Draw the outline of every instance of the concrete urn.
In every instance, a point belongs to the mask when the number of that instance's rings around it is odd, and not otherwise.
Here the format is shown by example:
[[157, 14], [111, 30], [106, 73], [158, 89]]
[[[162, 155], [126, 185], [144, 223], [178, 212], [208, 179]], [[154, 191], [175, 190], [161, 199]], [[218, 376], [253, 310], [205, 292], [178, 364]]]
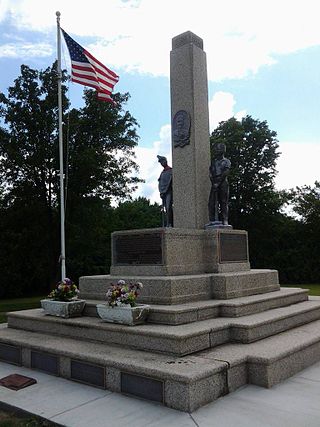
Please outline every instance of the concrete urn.
[[98, 315], [104, 321], [111, 323], [115, 323], [127, 325], [132, 326], [144, 323], [147, 317], [149, 312], [150, 306], [148, 305], [139, 304], [133, 307], [130, 306], [130, 304], [124, 304], [120, 306], [114, 306], [114, 307], [104, 304], [99, 304], [96, 306]]
[[48, 299], [43, 299], [45, 300], [41, 300], [41, 306], [44, 311], [46, 315], [56, 316], [58, 317], [67, 318], [78, 317], [82, 315], [82, 312], [85, 306], [86, 301], [84, 300], [61, 301], [57, 301]]

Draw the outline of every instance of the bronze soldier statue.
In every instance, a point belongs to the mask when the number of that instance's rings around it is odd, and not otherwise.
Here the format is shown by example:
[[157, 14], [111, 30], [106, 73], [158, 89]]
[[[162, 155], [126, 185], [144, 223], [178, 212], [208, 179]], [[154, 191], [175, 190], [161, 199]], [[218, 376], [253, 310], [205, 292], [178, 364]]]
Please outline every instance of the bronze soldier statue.
[[162, 201], [162, 206], [163, 210], [166, 214], [166, 218], [165, 225], [163, 219], [163, 226], [169, 227], [173, 227], [173, 212], [172, 205], [173, 201], [172, 196], [172, 168], [168, 165], [166, 157], [157, 155], [159, 163], [163, 166], [163, 171], [162, 171], [158, 180], [159, 184], [158, 185], [159, 190]]
[[228, 223], [228, 210], [229, 190], [229, 186], [227, 177], [230, 171], [231, 163], [229, 159], [225, 158], [226, 146], [222, 143], [218, 143], [214, 145], [214, 155], [209, 170], [209, 174], [212, 186], [211, 189], [208, 206], [209, 210], [209, 223], [205, 227], [213, 227], [232, 228]]

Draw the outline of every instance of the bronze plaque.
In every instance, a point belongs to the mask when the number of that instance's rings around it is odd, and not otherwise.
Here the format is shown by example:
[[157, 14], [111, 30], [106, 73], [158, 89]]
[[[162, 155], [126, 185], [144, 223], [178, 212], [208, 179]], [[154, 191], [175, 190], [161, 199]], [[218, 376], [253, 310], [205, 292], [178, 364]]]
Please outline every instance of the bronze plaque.
[[163, 264], [162, 246], [162, 233], [151, 233], [149, 234], [119, 235], [114, 237], [114, 265], [129, 265], [140, 264], [144, 265]]
[[247, 236], [246, 234], [228, 233], [219, 233], [220, 243], [220, 263], [233, 262], [248, 262], [248, 253]]
[[31, 368], [37, 369], [41, 371], [45, 372], [48, 374], [57, 375], [58, 377], [59, 373], [59, 361], [57, 356], [46, 353], [31, 351]]
[[162, 403], [164, 403], [164, 385], [162, 381], [155, 379], [127, 373], [121, 372], [121, 392], [127, 394], [133, 395], [142, 398]]
[[186, 145], [190, 144], [190, 128], [191, 122], [190, 115], [187, 111], [181, 110], [175, 114], [172, 123], [172, 132], [174, 147], [183, 147]]
[[101, 388], [105, 388], [105, 368], [101, 366], [89, 364], [87, 363], [75, 360], [71, 360], [71, 379]]
[[9, 345], [2, 343], [0, 343], [0, 361], [2, 361], [13, 364], [17, 365], [21, 365], [21, 348], [13, 345]]

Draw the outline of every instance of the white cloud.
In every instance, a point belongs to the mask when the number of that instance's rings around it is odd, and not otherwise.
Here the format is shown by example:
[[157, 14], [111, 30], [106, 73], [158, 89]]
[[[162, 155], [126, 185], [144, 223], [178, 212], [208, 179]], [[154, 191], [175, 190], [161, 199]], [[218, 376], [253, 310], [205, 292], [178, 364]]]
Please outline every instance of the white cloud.
[[8, 15], [18, 28], [45, 32], [54, 35], [55, 11], [61, 10], [61, 25], [75, 37], [93, 36], [98, 38], [97, 42], [90, 45], [90, 49], [103, 61], [119, 70], [121, 68], [134, 72], [148, 73], [156, 76], [169, 74], [169, 53], [172, 37], [187, 30], [193, 31], [204, 39], [204, 47], [207, 54], [209, 79], [217, 81], [228, 78], [242, 78], [258, 71], [260, 67], [275, 63], [278, 55], [291, 53], [301, 49], [320, 44], [320, 28], [318, 24], [319, 0], [282, 0], [270, 0], [262, 2], [254, 0], [231, 0], [224, 2], [217, 0], [199, 0], [196, 4], [190, 0], [150, 0], [132, 1], [110, 0], [106, 3], [99, 0], [91, 0], [90, 7], [83, 0], [57, 0], [53, 2], [47, 2], [44, 8], [42, 0], [2, 0], [0, 12], [0, 21]]
[[305, 143], [281, 142], [279, 145], [279, 151], [282, 153], [278, 160], [277, 166], [278, 174], [276, 178], [276, 187], [279, 189], [289, 189], [298, 186], [309, 185], [313, 186], [314, 182], [319, 179], [320, 143]]
[[52, 55], [53, 49], [49, 44], [43, 43], [34, 43], [36, 44], [28, 43], [7, 43], [9, 44], [0, 45], [0, 57], [23, 58], [40, 57], [44, 57]]
[[158, 178], [162, 170], [162, 168], [157, 159], [157, 155], [161, 155], [167, 157], [169, 166], [172, 164], [171, 143], [171, 127], [169, 124], [162, 126], [159, 135], [160, 139], [154, 142], [151, 148], [141, 147], [137, 146], [136, 150], [137, 162], [140, 167], [139, 177], [145, 180], [145, 184], [140, 184], [138, 189], [135, 194], [135, 197], [143, 196], [149, 198], [152, 202], [156, 202], [160, 203], [160, 199], [158, 189]]
[[0, 22], [4, 19], [5, 19], [8, 14], [10, 10], [10, 0], [2, 0], [0, 3]]
[[246, 110], [242, 110], [235, 113], [234, 108], [236, 102], [232, 93], [220, 91], [215, 93], [209, 103], [209, 112], [210, 131], [211, 133], [218, 125], [221, 121], [229, 120], [229, 118], [234, 117], [239, 120], [246, 115]]

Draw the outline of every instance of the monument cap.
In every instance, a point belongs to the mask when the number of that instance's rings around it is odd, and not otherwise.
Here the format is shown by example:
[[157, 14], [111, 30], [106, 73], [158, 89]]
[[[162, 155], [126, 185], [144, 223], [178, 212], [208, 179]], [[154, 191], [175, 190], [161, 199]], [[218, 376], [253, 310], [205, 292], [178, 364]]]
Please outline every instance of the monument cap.
[[172, 49], [175, 49], [183, 46], [187, 44], [193, 44], [203, 50], [203, 40], [198, 36], [192, 32], [190, 30], [179, 35], [174, 37], [172, 40]]

